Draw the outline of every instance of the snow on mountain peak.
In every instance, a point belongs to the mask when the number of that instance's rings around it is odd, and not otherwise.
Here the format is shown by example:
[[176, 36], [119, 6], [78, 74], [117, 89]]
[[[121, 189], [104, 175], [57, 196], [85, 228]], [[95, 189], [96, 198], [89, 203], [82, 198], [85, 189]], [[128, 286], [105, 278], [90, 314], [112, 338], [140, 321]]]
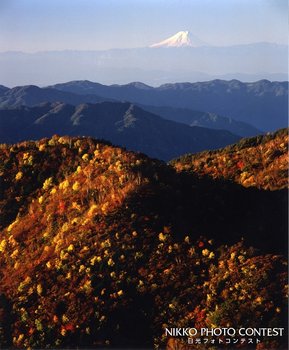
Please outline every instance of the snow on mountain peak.
[[205, 43], [195, 36], [191, 37], [193, 36], [188, 32], [190, 31], [179, 31], [179, 32], [172, 36], [158, 43], [156, 43], [150, 46], [151, 48], [168, 47], [196, 47], [205, 45]]

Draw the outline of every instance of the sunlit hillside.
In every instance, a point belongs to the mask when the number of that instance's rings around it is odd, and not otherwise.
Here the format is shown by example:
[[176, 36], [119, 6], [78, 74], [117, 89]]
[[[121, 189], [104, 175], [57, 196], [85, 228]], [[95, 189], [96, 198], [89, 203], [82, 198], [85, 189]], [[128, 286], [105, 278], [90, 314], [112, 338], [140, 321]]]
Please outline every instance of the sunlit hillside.
[[[33, 348], [103, 348], [108, 347], [145, 348], [163, 348], [172, 342], [164, 333], [165, 327], [187, 327], [193, 324], [197, 327], [285, 327], [287, 315], [287, 263], [282, 251], [283, 239], [286, 229], [286, 215], [281, 211], [287, 194], [283, 191], [267, 191], [246, 188], [229, 182], [213, 180], [178, 171], [163, 162], [89, 138], [75, 138], [54, 136], [50, 139], [1, 146], [0, 193], [1, 226], [0, 243], [0, 347]], [[263, 348], [272, 349], [286, 344], [286, 337], [261, 339]], [[243, 215], [242, 223], [238, 224], [234, 215]]]
[[184, 170], [196, 173], [200, 176], [204, 176], [208, 175], [214, 179], [224, 179], [236, 182], [246, 187], [255, 187], [265, 189], [274, 190], [288, 187], [288, 129], [282, 129], [274, 133], [242, 140], [236, 144], [219, 150], [202, 152], [197, 154], [184, 156], [171, 162], [178, 171]]

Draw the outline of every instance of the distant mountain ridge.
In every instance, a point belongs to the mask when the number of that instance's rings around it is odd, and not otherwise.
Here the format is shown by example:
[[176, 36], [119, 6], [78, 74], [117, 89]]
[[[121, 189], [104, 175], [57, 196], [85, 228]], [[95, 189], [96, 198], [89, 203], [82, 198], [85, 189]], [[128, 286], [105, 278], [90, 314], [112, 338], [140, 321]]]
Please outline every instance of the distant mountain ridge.
[[5, 109], [0, 110], [0, 142], [11, 143], [31, 139], [35, 140], [45, 137], [50, 137], [54, 134], [76, 136], [90, 136], [100, 139], [105, 139], [134, 151], [139, 151], [160, 159], [168, 160], [186, 153], [192, 153], [207, 149], [219, 148], [237, 141], [241, 138], [225, 130], [215, 130], [198, 127], [193, 127], [167, 120], [144, 110], [130, 103], [112, 102], [105, 102], [96, 104], [82, 104], [75, 106], [62, 103], [47, 103], [34, 107], [24, 107]]
[[[123, 87], [116, 85], [111, 86], [106, 89], [103, 85], [86, 81], [76, 83], [81, 83], [82, 90], [75, 89], [61, 90], [50, 88], [41, 88], [31, 85], [20, 87], [16, 87], [11, 89], [4, 87], [0, 91], [0, 108], [16, 107], [21, 105], [34, 106], [47, 102], [62, 102], [74, 105], [85, 103], [96, 103], [104, 101], [110, 101], [117, 100], [110, 97], [100, 97], [98, 93], [95, 94], [95, 88], [100, 89], [105, 95], [111, 96], [110, 88], [120, 90], [125, 89], [127, 94], [127, 98], [121, 99], [125, 96], [120, 96], [121, 100], [128, 101], [135, 95], [135, 90], [146, 93], [154, 88], [140, 82], [135, 82], [128, 84]], [[141, 108], [169, 120], [184, 123], [191, 126], [197, 126], [215, 129], [223, 129], [244, 137], [257, 135], [263, 132], [247, 123], [236, 121], [231, 118], [222, 117], [214, 113], [210, 113], [170, 107], [165, 107], [149, 106], [138, 104]]]
[[214, 79], [227, 79], [237, 78], [243, 81], [254, 81], [258, 79], [287, 79], [288, 63], [288, 46], [271, 43], [258, 42], [241, 45], [226, 46], [170, 47], [162, 47], [152, 48], [148, 47], [102, 50], [88, 50], [80, 51], [76, 50], [37, 52], [33, 53], [17, 52], [6, 52], [0, 53], [0, 69], [1, 83], [9, 86], [33, 84], [38, 85], [50, 85], [60, 81], [68, 81], [84, 79], [102, 82], [106, 84], [118, 83], [122, 84], [132, 81], [142, 81], [147, 84], [156, 86], [164, 83], [188, 81], [202, 81]]
[[30, 106], [34, 106], [40, 103], [49, 102], [55, 102], [59, 101], [64, 103], [77, 104], [85, 102], [92, 103], [102, 102], [110, 99], [103, 98], [95, 95], [86, 95], [85, 98], [76, 94], [64, 91], [48, 88], [40, 88], [34, 85], [29, 85], [27, 86], [23, 86], [15, 87], [11, 89], [6, 88], [2, 89], [0, 87], [0, 108], [15, 107], [23, 105]]
[[262, 133], [262, 131], [258, 129], [247, 123], [234, 120], [235, 119], [223, 117], [214, 113], [203, 112], [199, 111], [194, 111], [190, 109], [178, 108], [170, 107], [152, 106], [140, 105], [141, 108], [150, 112], [158, 115], [166, 119], [186, 124], [192, 126], [197, 126], [209, 128], [214, 129], [220, 129], [227, 130], [235, 134], [239, 135], [243, 137], [254, 136]]
[[137, 83], [122, 85], [112, 85], [108, 86], [87, 81], [73, 81], [62, 84], [57, 84], [51, 87], [59, 90], [81, 94], [89, 93], [119, 100], [124, 100], [140, 104], [154, 106], [163, 106], [179, 108], [184, 108], [208, 112], [231, 118], [248, 123], [261, 130], [268, 131], [273, 131], [279, 128], [286, 127], [288, 122], [288, 82], [271, 82], [267, 80], [262, 80], [252, 83], [244, 83], [237, 80], [226, 81], [220, 80], [213, 80], [213, 81], [194, 83], [185, 83], [165, 84], [155, 88]]
[[9, 90], [9, 88], [5, 86], [1, 85], [0, 86], [0, 94], [1, 94]]

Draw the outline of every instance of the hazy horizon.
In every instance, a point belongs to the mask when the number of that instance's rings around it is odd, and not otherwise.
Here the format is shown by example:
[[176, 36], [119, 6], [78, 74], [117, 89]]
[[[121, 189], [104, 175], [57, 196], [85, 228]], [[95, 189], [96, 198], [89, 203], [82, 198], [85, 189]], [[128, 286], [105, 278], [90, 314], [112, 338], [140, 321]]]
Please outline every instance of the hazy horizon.
[[[101, 52], [122, 50], [139, 49], [145, 49], [156, 50], [156, 49], [149, 46], [141, 46], [137, 47], [128, 48], [130, 47], [119, 48], [115, 47], [116, 48], [98, 49], [72, 49], [74, 48], [69, 49], [47, 50], [26, 51], [22, 50], [12, 50], [0, 51], [0, 54], [18, 53], [29, 54], [33, 55], [34, 54], [42, 53], [73, 52]], [[256, 44], [268, 44], [272, 45], [289, 47], [289, 43], [280, 44], [272, 42], [260, 41], [258, 42], [250, 42], [241, 44], [231, 45], [212, 45], [208, 44], [206, 45], [202, 45], [202, 48], [203, 47], [226, 48], [242, 46], [248, 46]]]
[[[63, 81], [78, 80], [89, 80], [107, 84], [122, 84], [138, 81], [154, 86], [172, 82], [192, 82], [216, 79], [254, 81], [262, 79], [275, 80], [287, 80], [288, 62], [287, 22], [288, 6], [287, 0], [191, 0], [43, 0], [0, 0], [0, 83], [9, 87], [32, 84], [43, 86]], [[188, 31], [201, 42], [205, 42], [209, 45], [190, 50], [179, 48], [171, 50], [162, 50], [148, 47], [172, 36], [180, 31]]]

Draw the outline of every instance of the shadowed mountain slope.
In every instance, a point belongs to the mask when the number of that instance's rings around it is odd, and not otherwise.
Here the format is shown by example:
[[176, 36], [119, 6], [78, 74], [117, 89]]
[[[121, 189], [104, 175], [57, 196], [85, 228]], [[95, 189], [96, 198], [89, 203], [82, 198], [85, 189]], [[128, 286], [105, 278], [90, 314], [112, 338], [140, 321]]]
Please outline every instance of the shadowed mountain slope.
[[[10, 89], [0, 85], [0, 108], [4, 109], [22, 106], [34, 106], [48, 102], [53, 103], [60, 102], [68, 104], [75, 105], [86, 103], [97, 103], [105, 101], [113, 101], [113, 99], [100, 97], [94, 94], [94, 85], [101, 86], [103, 85], [87, 82], [83, 82], [81, 86], [86, 87], [84, 95], [81, 90], [73, 92], [65, 91], [49, 88], [41, 88], [31, 85], [27, 86], [17, 87]], [[140, 105], [141, 108], [169, 120], [179, 122], [193, 126], [198, 126], [216, 129], [224, 129], [241, 136], [254, 136], [262, 132], [247, 123], [236, 121], [231, 118], [227, 118], [211, 113], [202, 112], [179, 108], [150, 106]], [[132, 88], [131, 98], [134, 94], [133, 89], [149, 90], [152, 88], [142, 83], [132, 83], [128, 85]], [[131, 100], [128, 93], [127, 100]], [[92, 89], [90, 89], [90, 84], [93, 84]]]
[[186, 124], [192, 126], [197, 126], [209, 128], [214, 129], [221, 129], [229, 131], [237, 135], [244, 137], [254, 136], [262, 133], [261, 131], [251, 125], [247, 123], [234, 120], [234, 119], [225, 117], [212, 113], [198, 111], [194, 111], [189, 109], [169, 107], [150, 106], [140, 105], [141, 108], [164, 118], [170, 120]]
[[261, 130], [268, 131], [272, 131], [283, 127], [287, 127], [288, 121], [288, 82], [271, 82], [267, 80], [262, 80], [252, 83], [244, 83], [237, 80], [213, 80], [206, 82], [165, 84], [155, 88], [140, 84], [133, 83], [125, 85], [115, 85], [107, 86], [87, 81], [74, 81], [51, 86], [59, 90], [82, 94], [93, 93], [98, 95], [116, 99], [129, 101], [136, 103], [153, 106], [165, 106], [190, 109], [200, 111], [208, 112], [232, 118], [236, 120], [248, 123]]
[[109, 100], [111, 99], [104, 98], [94, 95], [80, 96], [77, 94], [72, 93], [48, 88], [39, 88], [38, 86], [30, 85], [27, 86], [21, 86], [10, 89], [0, 89], [0, 108], [8, 108], [22, 106], [22, 105], [29, 106], [34, 106], [42, 103], [49, 102], [62, 102], [71, 104], [76, 105], [82, 103], [96, 103]]
[[47, 103], [37, 107], [21, 107], [17, 109], [0, 109], [0, 141], [12, 143], [23, 140], [38, 139], [45, 137], [50, 137], [55, 134], [77, 136], [90, 136], [101, 139], [106, 139], [118, 145], [124, 146], [131, 150], [143, 152], [159, 159], [168, 160], [189, 152], [196, 152], [207, 149], [215, 149], [235, 142], [241, 138], [224, 130], [215, 130], [198, 127], [190, 127], [186, 125], [166, 120], [129, 103], [105, 102], [96, 104], [83, 104], [76, 106], [69, 105], [62, 103], [51, 104]]

